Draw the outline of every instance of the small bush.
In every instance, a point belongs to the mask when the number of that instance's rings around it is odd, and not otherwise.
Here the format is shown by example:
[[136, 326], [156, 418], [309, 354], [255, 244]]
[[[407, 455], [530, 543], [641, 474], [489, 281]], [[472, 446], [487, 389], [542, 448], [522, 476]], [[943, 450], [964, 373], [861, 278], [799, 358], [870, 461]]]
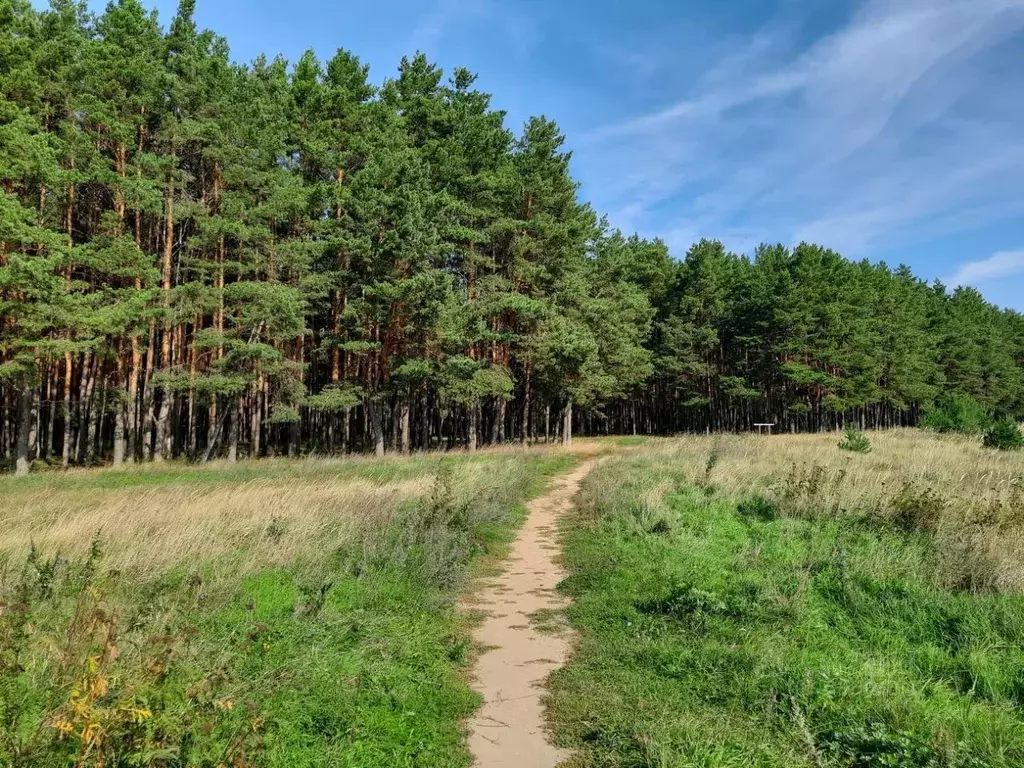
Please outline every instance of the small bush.
[[1001, 450], [1018, 450], [1024, 447], [1024, 436], [1015, 420], [1005, 419], [997, 422], [985, 433], [984, 440], [985, 447]]
[[854, 425], [848, 425], [844, 431], [844, 438], [838, 445], [839, 449], [861, 453], [868, 453], [872, 450], [870, 441], [864, 433]]
[[946, 505], [944, 500], [933, 490], [929, 488], [920, 489], [912, 483], [906, 483], [892, 501], [893, 521], [900, 529], [909, 532], [935, 531], [943, 511]]
[[780, 498], [787, 514], [797, 515], [818, 514], [822, 499], [832, 485], [841, 483], [845, 476], [836, 475], [832, 476], [827, 467], [815, 463], [809, 467], [799, 467], [794, 463], [779, 487]]
[[939, 432], [946, 433], [952, 432], [968, 434], [979, 434], [992, 425], [991, 415], [984, 406], [972, 397], [962, 394], [953, 394], [941, 401], [936, 408], [927, 412], [921, 422], [922, 427]]
[[288, 526], [286, 522], [280, 518], [275, 516], [266, 527], [265, 532], [266, 537], [276, 543], [280, 542], [288, 530]]

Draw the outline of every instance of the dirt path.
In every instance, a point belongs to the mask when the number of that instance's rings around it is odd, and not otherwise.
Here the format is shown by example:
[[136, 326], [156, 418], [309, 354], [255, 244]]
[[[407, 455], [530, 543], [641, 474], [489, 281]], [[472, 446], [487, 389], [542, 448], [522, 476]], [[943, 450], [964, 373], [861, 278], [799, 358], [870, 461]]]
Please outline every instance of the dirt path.
[[470, 723], [469, 745], [479, 768], [514, 766], [518, 768], [551, 768], [567, 758], [569, 754], [550, 745], [544, 728], [543, 685], [548, 675], [567, 660], [572, 641], [566, 630], [552, 632], [551, 618], [566, 605], [555, 589], [565, 574], [558, 563], [557, 518], [569, 510], [581, 481], [597, 462], [592, 459], [555, 481], [545, 494], [528, 505], [529, 516], [519, 534], [501, 577], [486, 582], [478, 596], [479, 607], [489, 613], [473, 637], [484, 650], [474, 669], [474, 688], [484, 696], [484, 704]]

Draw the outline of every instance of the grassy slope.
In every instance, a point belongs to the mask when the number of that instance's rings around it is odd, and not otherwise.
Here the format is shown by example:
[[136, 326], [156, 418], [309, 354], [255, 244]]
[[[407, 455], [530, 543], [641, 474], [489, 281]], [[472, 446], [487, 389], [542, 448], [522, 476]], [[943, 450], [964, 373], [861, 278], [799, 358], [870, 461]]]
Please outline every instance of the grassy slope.
[[604, 464], [586, 482], [577, 523], [566, 530], [568, 591], [577, 600], [570, 615], [582, 638], [570, 666], [555, 674], [551, 699], [553, 719], [562, 744], [579, 749], [580, 766], [1012, 766], [1024, 764], [1024, 721], [1018, 708], [1024, 701], [1024, 601], [1018, 596], [956, 592], [942, 588], [934, 542], [929, 534], [900, 532], [887, 522], [860, 517], [816, 519], [771, 518], [770, 507], [738, 503], [692, 484], [692, 468], [662, 456], [622, 459]]
[[[0, 765], [65, 766], [77, 755], [88, 765], [105, 765], [462, 766], [469, 764], [459, 726], [478, 704], [463, 676], [469, 637], [454, 601], [473, 564], [507, 546], [526, 498], [539, 492], [548, 476], [565, 470], [573, 459], [563, 453], [449, 458], [449, 471], [439, 472], [437, 459], [295, 464], [278, 462], [257, 476], [254, 468], [92, 473], [3, 484], [0, 495], [28, 506], [39, 487], [58, 504], [66, 492], [68, 509], [93, 496], [77, 497], [78, 491], [164, 486], [175, 500], [179, 484], [245, 493], [249, 480], [307, 483], [310, 491], [341, 476], [376, 483], [423, 478], [425, 491], [338, 542], [325, 539], [321, 548], [296, 548], [286, 563], [238, 558], [238, 577], [231, 577], [222, 564], [195, 559], [155, 572], [111, 572], [103, 558], [39, 559], [22, 569], [23, 554], [5, 552], [9, 561], [0, 578]], [[242, 553], [262, 557], [267, 541], [288, 549], [289, 525], [301, 522], [302, 509], [283, 510], [251, 545], [244, 527], [229, 533]], [[135, 564], [146, 562], [145, 542], [123, 560]], [[42, 519], [39, 530], [58, 523]]]

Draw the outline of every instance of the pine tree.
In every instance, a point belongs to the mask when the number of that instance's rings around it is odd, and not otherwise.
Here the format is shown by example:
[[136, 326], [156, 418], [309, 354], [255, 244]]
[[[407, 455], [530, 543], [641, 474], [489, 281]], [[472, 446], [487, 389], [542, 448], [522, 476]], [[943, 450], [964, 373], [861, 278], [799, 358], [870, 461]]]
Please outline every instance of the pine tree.
[[976, 290], [927, 286], [904, 267], [849, 261], [822, 245], [761, 245], [750, 258], [730, 253], [717, 241], [703, 240], [674, 262], [665, 244], [615, 232], [580, 198], [564, 136], [552, 121], [533, 117], [516, 137], [467, 69], [444, 72], [421, 53], [402, 60], [395, 77], [374, 88], [366, 66], [344, 49], [323, 63], [310, 51], [293, 64], [259, 57], [249, 65], [232, 64], [227, 41], [195, 24], [195, 0], [182, 0], [166, 28], [137, 0], [114, 0], [96, 17], [78, 0], [55, 0], [41, 12], [24, 0], [0, 0], [0, 445], [20, 473], [35, 459], [63, 464], [294, 453], [307, 450], [386, 452], [556, 437], [568, 442], [574, 433], [747, 430], [764, 421], [792, 431], [913, 425], [948, 397], [987, 417], [1024, 415], [1024, 319], [989, 305]]

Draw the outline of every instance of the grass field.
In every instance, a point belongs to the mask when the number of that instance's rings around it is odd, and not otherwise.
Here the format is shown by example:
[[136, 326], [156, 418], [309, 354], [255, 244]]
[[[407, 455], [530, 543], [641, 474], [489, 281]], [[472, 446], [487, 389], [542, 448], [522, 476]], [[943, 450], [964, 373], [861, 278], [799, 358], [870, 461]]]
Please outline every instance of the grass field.
[[691, 438], [656, 442], [600, 466], [585, 483], [578, 510], [563, 530], [569, 576], [564, 588], [577, 600], [569, 615], [581, 638], [571, 664], [553, 676], [550, 717], [561, 745], [578, 749], [573, 765], [690, 767], [807, 766], [817, 768], [1018, 766], [1024, 764], [1024, 564], [1024, 466], [1020, 458], [983, 449], [973, 442], [909, 431], [872, 435], [873, 452], [855, 455], [837, 448], [838, 436]]
[[503, 551], [521, 514], [522, 502], [575, 460], [565, 452], [509, 450], [446, 458], [268, 461], [202, 468], [173, 466], [0, 478], [0, 765], [34, 766], [465, 766], [469, 761], [459, 727], [478, 702], [464, 680], [470, 637], [456, 601], [471, 569]]

